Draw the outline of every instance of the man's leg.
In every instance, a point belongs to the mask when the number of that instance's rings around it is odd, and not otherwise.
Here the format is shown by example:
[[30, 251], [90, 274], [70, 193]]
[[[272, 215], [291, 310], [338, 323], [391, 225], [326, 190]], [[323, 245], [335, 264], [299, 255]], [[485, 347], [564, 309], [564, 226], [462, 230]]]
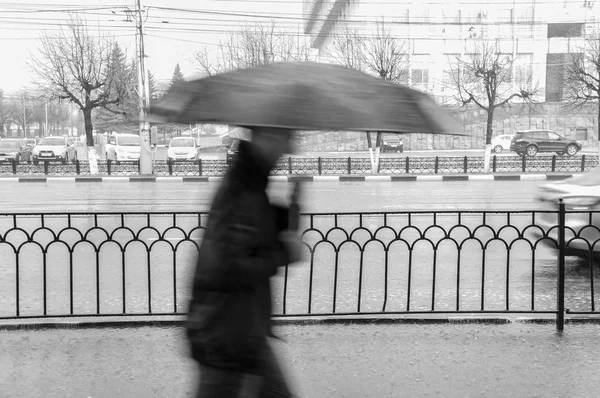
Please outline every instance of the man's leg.
[[222, 369], [201, 365], [200, 367], [199, 383], [196, 398], [210, 398], [233, 397], [239, 397], [244, 378], [243, 374]]
[[291, 391], [282, 368], [270, 344], [267, 344], [265, 348], [264, 357], [265, 363], [264, 380], [259, 397], [262, 398], [288, 398], [294, 396]]

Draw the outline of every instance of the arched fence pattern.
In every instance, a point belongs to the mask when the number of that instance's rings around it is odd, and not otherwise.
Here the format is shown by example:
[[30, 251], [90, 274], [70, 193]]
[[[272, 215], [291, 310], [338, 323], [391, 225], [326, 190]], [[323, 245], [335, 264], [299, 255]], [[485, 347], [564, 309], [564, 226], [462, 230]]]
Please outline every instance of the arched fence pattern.
[[[480, 156], [438, 156], [422, 157], [395, 156], [381, 158], [378, 172], [385, 174], [458, 174], [479, 173], [484, 171], [484, 159]], [[496, 173], [511, 172], [585, 172], [598, 167], [598, 155], [582, 155], [575, 156], [539, 155], [535, 157], [501, 156], [493, 155], [491, 162], [491, 171]], [[274, 175], [358, 175], [371, 173], [370, 158], [346, 157], [288, 157], [281, 159], [273, 172]], [[20, 175], [27, 176], [65, 176], [90, 175], [89, 162], [77, 160], [69, 164], [46, 162], [32, 164], [0, 162], [0, 176]], [[228, 168], [228, 161], [223, 159], [211, 160], [201, 159], [193, 162], [179, 162], [155, 161], [154, 166], [154, 174], [158, 176], [222, 176]], [[119, 176], [139, 175], [139, 161], [125, 162], [117, 162], [109, 160], [100, 160], [99, 165], [100, 175]]]
[[[557, 211], [481, 212], [414, 212], [303, 214], [300, 226], [305, 246], [304, 262], [282, 268], [273, 281], [275, 316], [345, 316], [349, 315], [482, 313], [597, 314], [595, 256], [600, 250], [600, 217], [594, 212], [566, 212], [562, 204]], [[198, 249], [208, 217], [207, 213], [80, 213], [46, 214], [0, 214], [0, 319], [15, 319], [53, 317], [162, 315], [184, 314], [189, 296], [189, 287]], [[564, 256], [576, 253], [583, 261]], [[562, 272], [560, 258], [568, 260]], [[564, 244], [560, 244], [560, 231], [564, 231]], [[565, 218], [564, 227], [560, 227], [561, 214]]]

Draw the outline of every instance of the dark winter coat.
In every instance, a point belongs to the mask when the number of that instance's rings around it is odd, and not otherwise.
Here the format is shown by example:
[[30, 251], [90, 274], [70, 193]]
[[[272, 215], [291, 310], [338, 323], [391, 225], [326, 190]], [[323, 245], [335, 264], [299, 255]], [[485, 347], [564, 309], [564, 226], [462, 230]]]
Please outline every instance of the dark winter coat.
[[250, 142], [242, 142], [237, 159], [225, 176], [214, 199], [199, 252], [187, 322], [187, 335], [191, 343], [192, 357], [203, 365], [250, 373], [258, 373], [261, 366], [261, 356], [271, 330], [271, 313], [272, 309], [270, 279], [280, 267], [288, 263], [288, 252], [278, 238], [278, 233], [288, 227], [288, 210], [270, 204], [266, 191], [270, 169], [256, 153], [256, 149]]

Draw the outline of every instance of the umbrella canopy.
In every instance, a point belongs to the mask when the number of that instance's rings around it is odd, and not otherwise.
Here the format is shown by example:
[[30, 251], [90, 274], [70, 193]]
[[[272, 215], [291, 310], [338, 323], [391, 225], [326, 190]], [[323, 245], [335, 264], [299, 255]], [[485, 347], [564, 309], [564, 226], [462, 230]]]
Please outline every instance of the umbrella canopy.
[[401, 85], [393, 84], [366, 74], [337, 65], [309, 62], [295, 63], [278, 63], [224, 73], [174, 85], [161, 101], [150, 109], [149, 118], [151, 122], [203, 123], [216, 123], [243, 126], [264, 126], [288, 128], [298, 130], [334, 130], [415, 133], [435, 133], [464, 135], [462, 126], [443, 108], [439, 106], [428, 95]]

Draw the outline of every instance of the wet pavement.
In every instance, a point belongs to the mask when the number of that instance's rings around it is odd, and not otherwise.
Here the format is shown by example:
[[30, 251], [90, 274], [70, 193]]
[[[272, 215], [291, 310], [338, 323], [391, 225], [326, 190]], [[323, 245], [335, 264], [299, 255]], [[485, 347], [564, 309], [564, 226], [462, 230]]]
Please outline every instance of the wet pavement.
[[[513, 323], [500, 325], [473, 324], [309, 325], [285, 325], [276, 327], [276, 331], [286, 342], [275, 342], [276, 349], [293, 378], [293, 383], [301, 397], [521, 397], [595, 397], [600, 386], [600, 346], [598, 342], [600, 326], [592, 324], [567, 324], [563, 335], [556, 334], [554, 325]], [[197, 375], [195, 365], [187, 356], [183, 329], [174, 327], [0, 331], [0, 397], [191, 397]]]

